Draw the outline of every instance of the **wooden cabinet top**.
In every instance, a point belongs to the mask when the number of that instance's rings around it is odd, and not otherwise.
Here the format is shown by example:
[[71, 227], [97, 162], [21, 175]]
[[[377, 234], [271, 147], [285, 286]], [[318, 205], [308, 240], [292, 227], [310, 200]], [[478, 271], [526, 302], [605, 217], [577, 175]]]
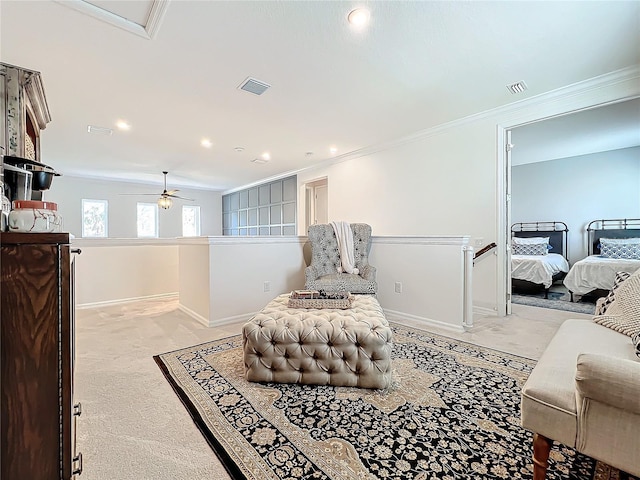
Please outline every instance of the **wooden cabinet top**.
[[27, 245], [42, 244], [70, 244], [70, 237], [69, 233], [29, 233], [7, 232], [0, 232], [0, 245], [18, 245], [23, 244]]

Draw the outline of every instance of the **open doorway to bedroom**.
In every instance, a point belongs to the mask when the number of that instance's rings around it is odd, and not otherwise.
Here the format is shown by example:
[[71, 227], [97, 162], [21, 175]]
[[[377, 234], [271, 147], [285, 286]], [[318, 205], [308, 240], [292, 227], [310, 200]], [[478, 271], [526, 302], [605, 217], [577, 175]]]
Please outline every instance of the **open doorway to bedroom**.
[[305, 233], [310, 225], [319, 224], [324, 224], [328, 223], [328, 179], [325, 177], [306, 183], [304, 188], [305, 196], [305, 227]]
[[[506, 203], [506, 236], [511, 246], [511, 255], [507, 252], [507, 287], [513, 286], [510, 300], [515, 303], [593, 314], [595, 301], [602, 293], [594, 290], [592, 296], [575, 283], [586, 281], [569, 272], [576, 263], [588, 257], [590, 252], [587, 228], [592, 221], [606, 219], [640, 219], [640, 98], [635, 98], [575, 112], [511, 128], [506, 132], [505, 139], [511, 146], [506, 163], [507, 172], [505, 176], [511, 196]], [[564, 247], [555, 244], [552, 250], [543, 251], [532, 246], [536, 242], [547, 245], [546, 240], [511, 240], [512, 236], [541, 239], [561, 235], [566, 236]], [[570, 290], [580, 290], [581, 295], [575, 295], [572, 303]], [[566, 224], [566, 233], [549, 233], [561, 231]], [[527, 233], [512, 233], [512, 229], [522, 231]], [[532, 255], [534, 249], [540, 255]]]

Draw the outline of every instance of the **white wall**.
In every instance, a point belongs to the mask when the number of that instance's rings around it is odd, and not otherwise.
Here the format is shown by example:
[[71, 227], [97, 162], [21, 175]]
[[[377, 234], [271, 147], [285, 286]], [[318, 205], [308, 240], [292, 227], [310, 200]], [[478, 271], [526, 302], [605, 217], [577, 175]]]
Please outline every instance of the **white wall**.
[[[64, 175], [54, 178], [51, 188], [44, 192], [45, 199], [57, 203], [59, 211], [63, 217], [64, 230], [80, 238], [82, 232], [82, 199], [108, 200], [109, 219], [108, 234], [110, 238], [137, 238], [136, 217], [136, 203], [141, 202], [156, 203], [157, 196], [120, 195], [124, 193], [158, 193], [162, 191], [162, 185], [153, 185], [65, 176]], [[194, 199], [194, 202], [179, 200], [175, 200], [171, 208], [167, 210], [159, 209], [159, 238], [182, 237], [182, 205], [199, 205], [201, 209], [201, 232], [202, 236], [222, 234], [221, 192], [180, 188], [178, 195]]]
[[122, 240], [76, 239], [72, 241], [72, 248], [80, 248], [82, 253], [76, 257], [75, 264], [76, 279], [75, 284], [76, 305], [81, 308], [99, 304], [107, 304], [144, 298], [178, 294], [178, 248], [174, 241], [167, 241], [160, 239], [132, 239]]
[[[248, 319], [277, 295], [304, 287], [305, 252], [306, 237], [195, 237], [175, 239], [75, 239], [72, 246], [83, 250], [76, 260], [76, 303], [79, 307], [113, 303], [136, 299], [173, 295], [179, 295], [180, 308], [205, 325], [214, 326]], [[397, 320], [411, 320], [459, 331], [463, 330], [463, 319], [471, 320], [471, 303], [466, 301], [472, 284], [464, 277], [464, 248], [470, 239], [463, 237], [373, 237], [370, 261], [378, 270], [378, 299], [388, 315]], [[402, 293], [395, 293], [395, 281], [403, 282]], [[264, 282], [270, 282], [266, 292]]]
[[[468, 244], [468, 237], [373, 237], [369, 263], [377, 268], [378, 299], [387, 314], [400, 321], [411, 319], [424, 324], [430, 324], [456, 331], [464, 331], [463, 319], [472, 324], [471, 304], [466, 305], [467, 292], [472, 292], [472, 282], [466, 283], [464, 249]], [[400, 293], [395, 290], [396, 281], [401, 284]]]
[[[503, 312], [506, 297], [499, 295], [505, 292], [508, 273], [505, 256], [506, 234], [504, 198], [500, 194], [504, 169], [501, 165], [503, 145], [500, 139], [503, 129], [559, 114], [640, 94], [639, 71], [635, 69], [630, 72], [568, 88], [492, 111], [429, 129], [406, 139], [364, 150], [338, 163], [298, 172], [299, 187], [317, 178], [327, 177], [329, 189], [329, 220], [371, 223], [374, 235], [470, 235], [474, 246], [479, 239], [483, 245], [494, 241], [499, 244], [498, 255], [490, 255], [474, 267], [474, 306]], [[303, 218], [305, 204], [300, 197], [298, 218]]]
[[640, 218], [640, 146], [620, 150], [516, 166], [512, 170], [512, 222], [547, 221], [562, 221], [568, 224], [569, 259], [572, 264], [587, 255], [587, 238], [586, 227], [591, 220], [602, 219]]
[[[305, 287], [303, 247], [307, 237], [211, 237], [209, 238], [188, 238], [178, 239], [179, 247], [179, 286], [180, 308], [207, 326], [217, 326], [236, 321], [247, 320], [277, 295]], [[268, 281], [268, 290], [264, 287]]]

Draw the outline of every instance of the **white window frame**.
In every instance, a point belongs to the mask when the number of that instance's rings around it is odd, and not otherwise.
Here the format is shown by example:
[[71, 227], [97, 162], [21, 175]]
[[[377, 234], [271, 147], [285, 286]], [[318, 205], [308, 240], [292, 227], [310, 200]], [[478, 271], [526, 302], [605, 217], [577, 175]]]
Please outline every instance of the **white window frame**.
[[[193, 236], [201, 236], [201, 210], [200, 206], [196, 205], [182, 205], [182, 237]], [[185, 232], [185, 212], [188, 210], [194, 210], [195, 214], [195, 235], [187, 235]]]
[[[159, 238], [159, 220], [158, 207], [156, 203], [138, 202], [136, 208], [136, 222], [137, 238]], [[141, 206], [149, 207], [153, 207], [154, 213], [155, 218], [154, 233], [153, 235], [141, 235], [140, 230], [140, 218], [139, 218]]]
[[[82, 218], [81, 234], [83, 238], [108, 238], [108, 228], [109, 226], [108, 221], [109, 217], [108, 212], [108, 200], [94, 199], [82, 199], [82, 208], [81, 212]], [[85, 228], [85, 204], [90, 202], [96, 204], [100, 204], [104, 205], [104, 231], [103, 235], [89, 235]]]

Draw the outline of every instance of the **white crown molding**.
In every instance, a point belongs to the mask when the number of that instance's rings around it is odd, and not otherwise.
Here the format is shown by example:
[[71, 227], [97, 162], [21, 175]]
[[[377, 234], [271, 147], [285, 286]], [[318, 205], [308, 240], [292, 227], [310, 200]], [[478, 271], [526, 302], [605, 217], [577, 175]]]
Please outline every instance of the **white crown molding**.
[[147, 20], [145, 29], [150, 39], [153, 39], [159, 30], [169, 5], [170, 0], [154, 0]]
[[132, 21], [89, 3], [82, 0], [53, 0], [62, 5], [126, 31], [146, 39], [153, 39], [157, 33], [164, 17], [170, 0], [154, 0], [145, 26], [142, 26]]

